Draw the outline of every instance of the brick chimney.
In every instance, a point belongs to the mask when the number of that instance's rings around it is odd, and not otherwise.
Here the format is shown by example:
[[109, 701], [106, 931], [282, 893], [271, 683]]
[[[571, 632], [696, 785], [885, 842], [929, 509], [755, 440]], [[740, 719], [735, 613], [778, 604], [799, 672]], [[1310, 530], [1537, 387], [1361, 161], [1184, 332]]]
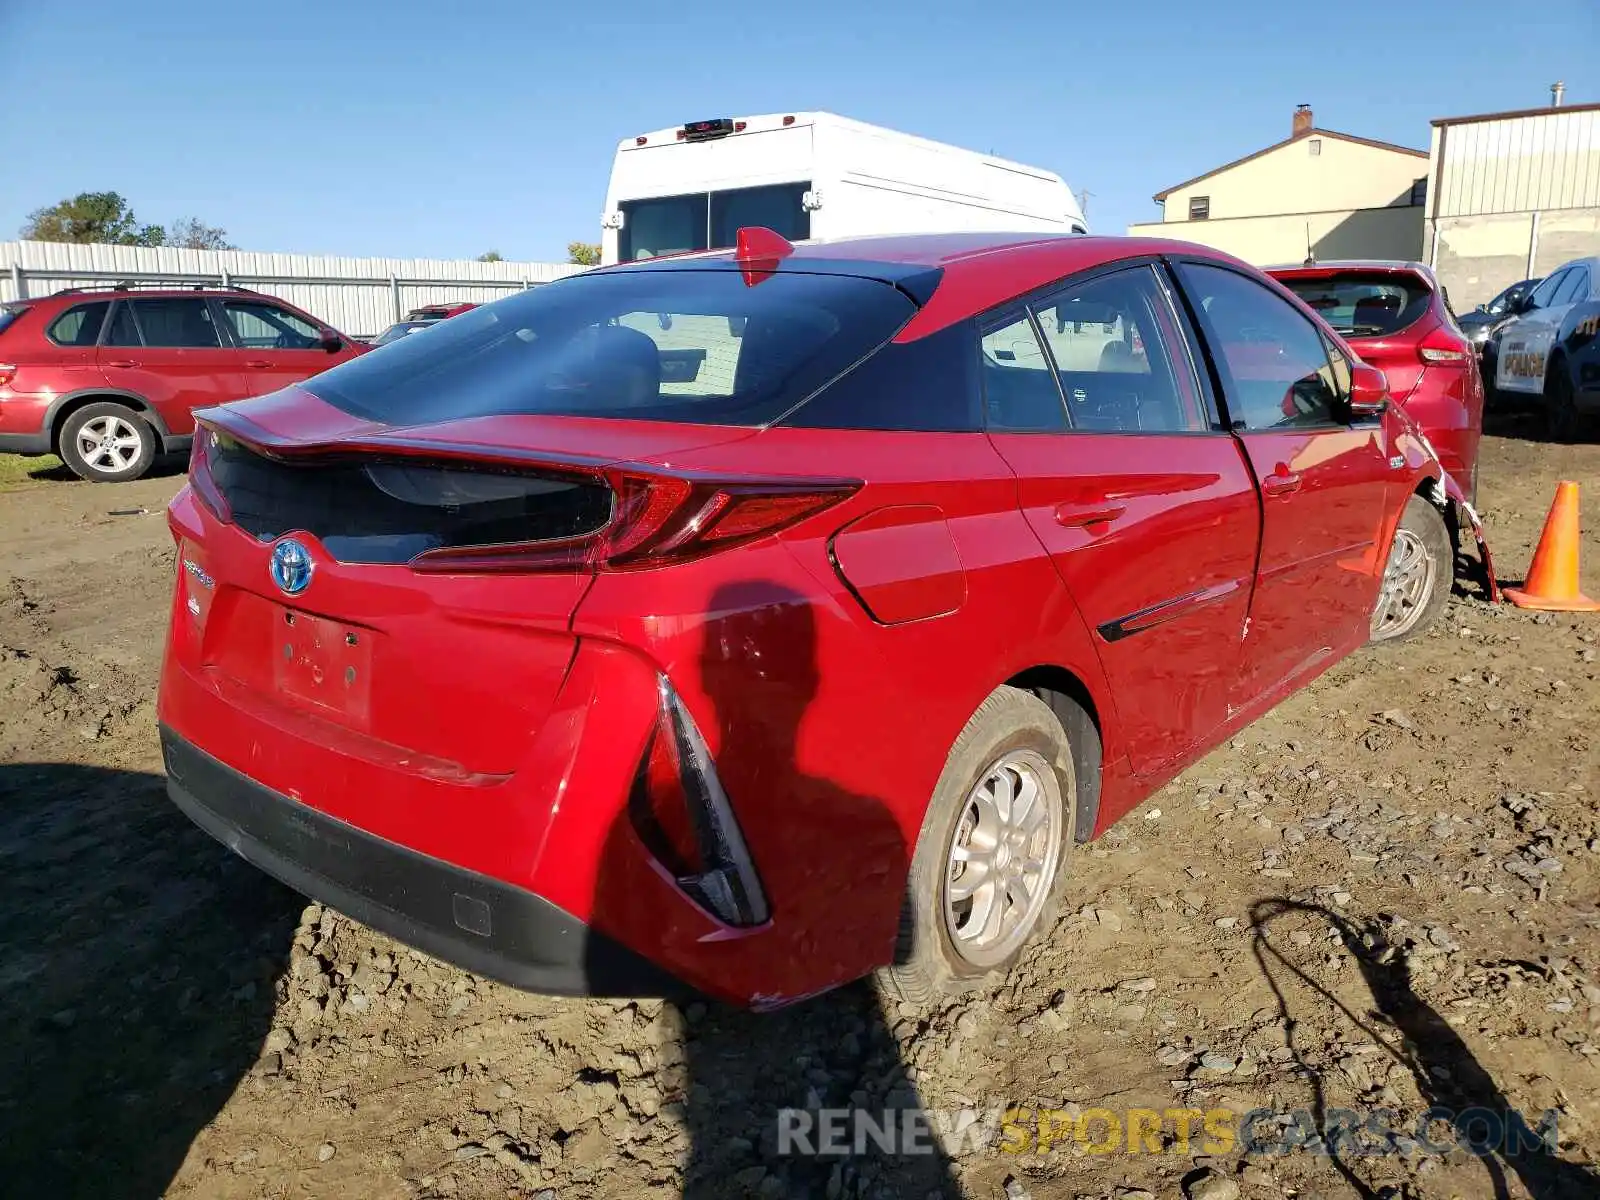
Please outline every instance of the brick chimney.
[[1292, 116], [1292, 137], [1297, 138], [1310, 133], [1314, 127], [1313, 113], [1310, 104], [1298, 104]]

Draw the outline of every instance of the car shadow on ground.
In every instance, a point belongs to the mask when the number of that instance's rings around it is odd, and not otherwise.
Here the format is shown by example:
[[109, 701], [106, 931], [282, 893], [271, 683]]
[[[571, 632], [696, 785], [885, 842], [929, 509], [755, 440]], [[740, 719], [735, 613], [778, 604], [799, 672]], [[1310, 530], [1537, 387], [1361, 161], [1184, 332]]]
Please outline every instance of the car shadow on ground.
[[275, 991], [304, 901], [228, 853], [187, 822], [168, 802], [160, 775], [62, 764], [0, 764], [0, 1019], [0, 1177], [13, 1195], [152, 1198], [164, 1194], [199, 1131], [209, 1123], [256, 1061], [274, 1009]]
[[[679, 1105], [688, 1137], [682, 1180], [685, 1200], [719, 1200], [724, 1197], [955, 1198], [963, 1194], [886, 1018], [898, 1008], [869, 981], [859, 981], [775, 1012], [758, 1013], [717, 1003], [681, 1002], [683, 1070], [665, 1090], [668, 1105]], [[897, 823], [881, 802], [803, 771], [796, 750], [801, 723], [819, 685], [814, 617], [806, 599], [772, 584], [748, 582], [722, 588], [709, 600], [699, 671], [719, 724], [713, 747], [719, 766], [746, 753], [759, 756], [761, 776], [785, 781], [767, 797], [733, 796], [733, 805], [786, 805], [783, 847], [790, 887], [829, 889], [834, 893], [841, 939], [865, 925], [882, 935], [886, 960], [893, 956], [905, 898], [909, 852]], [[634, 822], [625, 814], [610, 830], [597, 879], [593, 919], [602, 927], [626, 916], [641, 846]], [[876, 876], [852, 880], [835, 878], [840, 849], [845, 843], [878, 847]], [[810, 943], [769, 945], [765, 953], [827, 956], [830, 938], [824, 930]], [[758, 870], [785, 870], [754, 847]]]
[[[1520, 1113], [1449, 1022], [1415, 993], [1411, 985], [1411, 949], [1401, 931], [1380, 918], [1359, 922], [1320, 905], [1281, 898], [1259, 900], [1252, 908], [1253, 950], [1258, 966], [1273, 990], [1294, 1063], [1311, 1087], [1314, 1131], [1322, 1133], [1322, 1148], [1353, 1192], [1364, 1200], [1380, 1200], [1385, 1195], [1356, 1174], [1353, 1161], [1367, 1155], [1399, 1152], [1378, 1129], [1349, 1124], [1367, 1119], [1368, 1113], [1330, 1109], [1322, 1072], [1307, 1058], [1303, 1030], [1313, 1030], [1332, 1013], [1341, 1014], [1380, 1050], [1408, 1071], [1425, 1106], [1426, 1125], [1401, 1120], [1390, 1131], [1422, 1143], [1424, 1152], [1467, 1151], [1482, 1165], [1492, 1197], [1503, 1200], [1511, 1195], [1508, 1179], [1516, 1178], [1528, 1200], [1577, 1200], [1600, 1195], [1600, 1177], [1581, 1165], [1560, 1158], [1549, 1142], [1543, 1113]], [[1324, 923], [1355, 959], [1373, 1004], [1366, 1014], [1353, 1013], [1342, 1001], [1294, 965], [1273, 940], [1273, 924], [1293, 915]], [[1297, 1017], [1284, 984], [1296, 981], [1314, 1001]]]

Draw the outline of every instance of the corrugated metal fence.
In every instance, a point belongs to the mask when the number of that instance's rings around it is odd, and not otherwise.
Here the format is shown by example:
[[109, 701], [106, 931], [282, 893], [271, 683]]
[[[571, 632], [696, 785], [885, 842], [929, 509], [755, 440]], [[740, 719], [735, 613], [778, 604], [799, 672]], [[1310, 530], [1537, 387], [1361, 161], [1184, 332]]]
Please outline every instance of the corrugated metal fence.
[[15, 241], [0, 243], [0, 301], [43, 295], [65, 288], [128, 281], [155, 282], [213, 282], [249, 288], [283, 298], [352, 336], [374, 336], [414, 307], [439, 302], [488, 302], [525, 288], [550, 282], [584, 270], [569, 264], [346, 257], [240, 251], [211, 251], [107, 245]]

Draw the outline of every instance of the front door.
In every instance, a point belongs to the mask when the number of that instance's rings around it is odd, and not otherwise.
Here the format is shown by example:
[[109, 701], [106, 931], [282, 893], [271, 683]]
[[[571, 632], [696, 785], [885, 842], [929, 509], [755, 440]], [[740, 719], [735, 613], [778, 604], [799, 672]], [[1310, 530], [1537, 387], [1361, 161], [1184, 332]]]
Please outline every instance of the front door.
[[300, 316], [268, 301], [225, 299], [220, 304], [234, 348], [232, 353], [249, 396], [262, 395], [304, 380], [344, 360], [323, 346], [323, 331]]
[[1242, 272], [1218, 264], [1190, 261], [1177, 264], [1179, 277], [1209, 345], [1235, 434], [1248, 456], [1261, 490], [1262, 542], [1239, 688], [1232, 705], [1237, 710], [1344, 655], [1366, 639], [1381, 577], [1379, 540], [1393, 473], [1381, 421], [1345, 422], [1340, 415], [1348, 395], [1348, 370], [1336, 371], [1321, 330], [1289, 301]]
[[1212, 416], [1164, 283], [1147, 264], [1074, 283], [1026, 308], [998, 316], [982, 340], [987, 425], [992, 442], [1018, 476], [1021, 507], [1092, 630], [1132, 768], [1142, 774], [1154, 774], [1201, 742], [1225, 719], [1235, 680], [1257, 552], [1258, 514], [1253, 481], [1237, 444]]

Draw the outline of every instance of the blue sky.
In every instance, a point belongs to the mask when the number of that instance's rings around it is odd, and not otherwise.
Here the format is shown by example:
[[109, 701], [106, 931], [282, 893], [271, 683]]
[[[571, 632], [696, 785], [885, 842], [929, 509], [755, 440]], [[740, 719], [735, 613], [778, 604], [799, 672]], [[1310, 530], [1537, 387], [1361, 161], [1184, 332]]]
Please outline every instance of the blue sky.
[[612, 151], [622, 137], [700, 117], [820, 108], [1053, 169], [1089, 193], [1090, 224], [1107, 233], [1156, 215], [1151, 193], [1287, 136], [1293, 105], [1310, 102], [1322, 127], [1426, 149], [1431, 117], [1543, 105], [1555, 78], [1567, 81], [1569, 103], [1600, 100], [1600, 5], [1594, 0], [1397, 0], [1308, 5], [1287, 0], [1156, 0], [1046, 5], [939, 0], [814, 0], [781, 6], [704, 0], [589, 0], [585, 3], [297, 0], [244, 5], [186, 0], [80, 0], [64, 5], [0, 0], [7, 98], [0, 122], [0, 239], [14, 236], [30, 210], [82, 190], [120, 190], [146, 223], [197, 214], [246, 249], [373, 255], [469, 257], [493, 247], [509, 258], [560, 259], [569, 240], [596, 240]]

